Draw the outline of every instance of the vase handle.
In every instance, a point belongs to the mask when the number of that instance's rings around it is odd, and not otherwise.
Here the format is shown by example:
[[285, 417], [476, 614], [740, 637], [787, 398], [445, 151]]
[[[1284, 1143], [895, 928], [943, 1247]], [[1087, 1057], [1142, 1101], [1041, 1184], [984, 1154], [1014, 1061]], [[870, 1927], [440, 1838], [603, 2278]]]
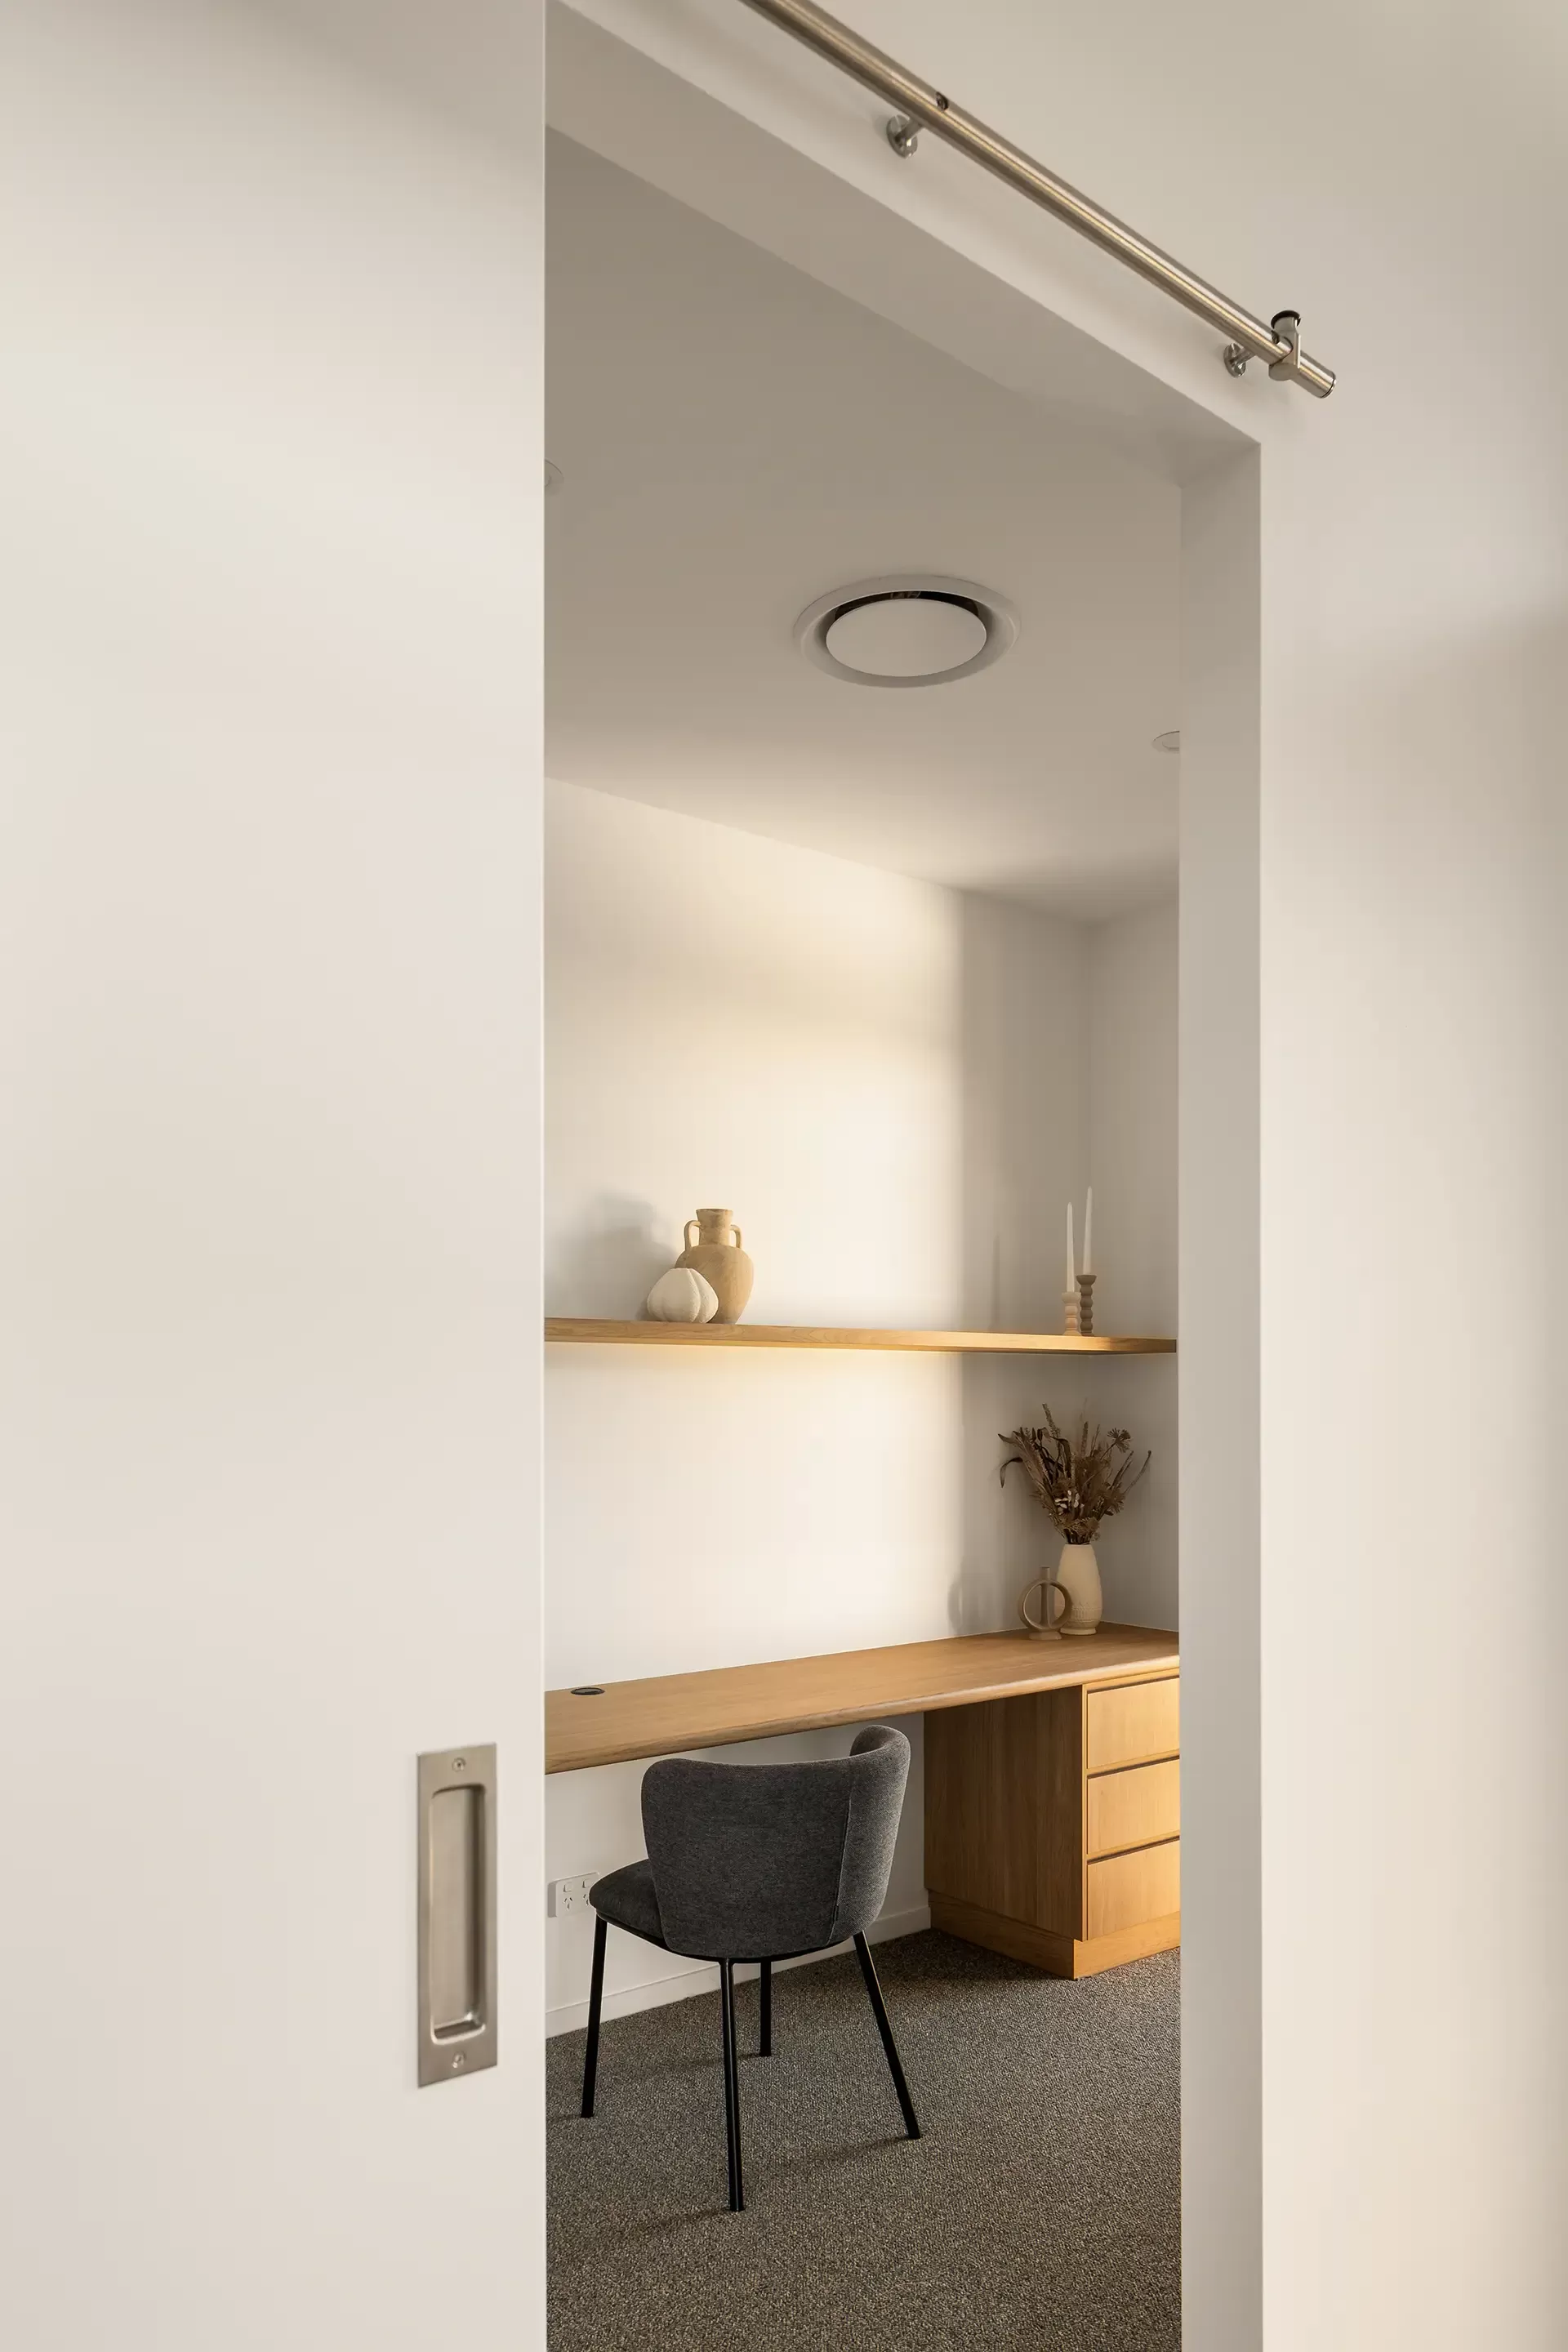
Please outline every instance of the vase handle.
[[695, 1246], [691, 1237], [693, 1230], [697, 1225], [697, 1219], [689, 1218], [686, 1223], [683, 1234], [684, 1245], [689, 1250]]
[[[1022, 1622], [1033, 1633], [1048, 1634], [1055, 1632], [1071, 1606], [1070, 1595], [1060, 1582], [1047, 1576], [1040, 1576], [1027, 1586], [1020, 1598], [1019, 1612]], [[1046, 1618], [1044, 1622], [1030, 1614], [1028, 1603], [1037, 1591], [1060, 1595], [1062, 1603], [1059, 1614], [1053, 1614], [1050, 1600], [1046, 1601]]]
[[738, 1249], [743, 1246], [741, 1228], [736, 1224], [731, 1227], [733, 1237], [733, 1246]]

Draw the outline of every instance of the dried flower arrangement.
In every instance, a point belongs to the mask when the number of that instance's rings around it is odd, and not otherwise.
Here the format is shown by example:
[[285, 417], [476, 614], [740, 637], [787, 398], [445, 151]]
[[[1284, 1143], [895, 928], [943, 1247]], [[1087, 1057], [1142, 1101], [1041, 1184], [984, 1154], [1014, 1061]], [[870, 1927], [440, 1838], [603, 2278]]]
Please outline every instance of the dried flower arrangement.
[[1000, 1475], [1004, 1483], [1008, 1466], [1022, 1465], [1036, 1497], [1069, 1546], [1092, 1544], [1103, 1520], [1118, 1513], [1150, 1464], [1151, 1454], [1133, 1470], [1134, 1445], [1127, 1430], [1113, 1428], [1105, 1433], [1083, 1418], [1075, 1442], [1059, 1429], [1048, 1406], [1042, 1406], [1045, 1427], [1020, 1427], [1001, 1440], [1017, 1449], [1003, 1463]]

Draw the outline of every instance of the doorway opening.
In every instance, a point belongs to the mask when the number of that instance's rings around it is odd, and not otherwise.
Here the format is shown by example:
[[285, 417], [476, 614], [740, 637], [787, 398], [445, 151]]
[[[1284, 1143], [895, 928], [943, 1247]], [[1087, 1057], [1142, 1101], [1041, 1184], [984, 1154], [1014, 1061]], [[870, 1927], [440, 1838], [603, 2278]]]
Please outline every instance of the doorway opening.
[[[1226, 1200], [1177, 1214], [1194, 1115], [1226, 1105], [1234, 1160], [1247, 1152], [1245, 1010], [1211, 1021], [1236, 970], [1221, 872], [1247, 841], [1204, 842], [1184, 919], [1184, 771], [1200, 737], [1205, 823], [1257, 784], [1247, 772], [1247, 499], [1183, 484], [1195, 446], [1090, 396], [1069, 367], [1053, 400], [845, 290], [841, 250], [820, 274], [559, 130], [549, 146], [546, 807], [546, 1681], [564, 1692], [1003, 1632], [1024, 1643], [1019, 1605], [1100, 1613], [1058, 1559], [1063, 1535], [1001, 1469], [1018, 1428], [1125, 1430], [1149, 1468], [1095, 1545], [1105, 1626], [1182, 1637], [1194, 1453], [1177, 1402], [1204, 1442], [1230, 1407], [1201, 1310], [1198, 1412], [1184, 1357], [1190, 1283]], [[954, 1727], [992, 1709], [894, 1713], [912, 1758], [877, 1941], [911, 2087], [934, 2099], [918, 2150], [886, 2127], [877, 2048], [854, 2007], [853, 1959], [801, 1966], [775, 1996], [790, 2058], [740, 2070], [752, 2148], [753, 2261], [725, 2232], [714, 1969], [649, 1942], [611, 1936], [595, 2120], [576, 2113], [595, 1928], [584, 1885], [644, 1853], [640, 1757], [553, 1772], [547, 1785], [552, 2344], [868, 2340], [945, 2344], [981, 2291], [997, 2331], [1139, 2345], [1180, 2343], [1183, 1999], [1175, 1919], [1205, 1790], [1237, 1763], [1223, 1702], [1176, 1734], [1173, 1662], [1121, 1675], [1171, 1727], [1043, 1766], [1072, 1781], [1078, 1912], [1055, 1927], [1041, 1910], [1043, 1813], [985, 1801], [955, 1824]], [[752, 1266], [742, 1321], [802, 1334], [793, 1347], [605, 1344], [687, 1249], [689, 1218], [722, 1200]], [[820, 1344], [834, 1334], [1055, 1335], [1088, 1312], [1126, 1352]], [[850, 1734], [836, 1724], [707, 1751], [746, 1764], [843, 1756]]]

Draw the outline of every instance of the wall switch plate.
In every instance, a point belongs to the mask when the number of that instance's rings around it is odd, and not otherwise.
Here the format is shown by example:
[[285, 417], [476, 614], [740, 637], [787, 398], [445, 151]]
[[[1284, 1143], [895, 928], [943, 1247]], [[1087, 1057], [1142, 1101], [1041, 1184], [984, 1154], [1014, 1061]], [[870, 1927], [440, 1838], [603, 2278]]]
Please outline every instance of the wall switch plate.
[[595, 1871], [550, 1882], [548, 1891], [548, 1916], [552, 1918], [566, 1918], [585, 1916], [590, 1909], [588, 1892], [599, 1874]]

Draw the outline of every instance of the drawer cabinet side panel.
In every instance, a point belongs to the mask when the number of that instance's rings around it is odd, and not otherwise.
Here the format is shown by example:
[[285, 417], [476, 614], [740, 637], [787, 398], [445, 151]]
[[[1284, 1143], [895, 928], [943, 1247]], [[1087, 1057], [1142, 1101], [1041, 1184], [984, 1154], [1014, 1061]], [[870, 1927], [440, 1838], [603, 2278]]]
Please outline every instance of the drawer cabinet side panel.
[[1080, 1687], [928, 1713], [925, 1750], [925, 1870], [931, 1894], [1072, 1937], [1083, 1933], [1083, 1717]]

